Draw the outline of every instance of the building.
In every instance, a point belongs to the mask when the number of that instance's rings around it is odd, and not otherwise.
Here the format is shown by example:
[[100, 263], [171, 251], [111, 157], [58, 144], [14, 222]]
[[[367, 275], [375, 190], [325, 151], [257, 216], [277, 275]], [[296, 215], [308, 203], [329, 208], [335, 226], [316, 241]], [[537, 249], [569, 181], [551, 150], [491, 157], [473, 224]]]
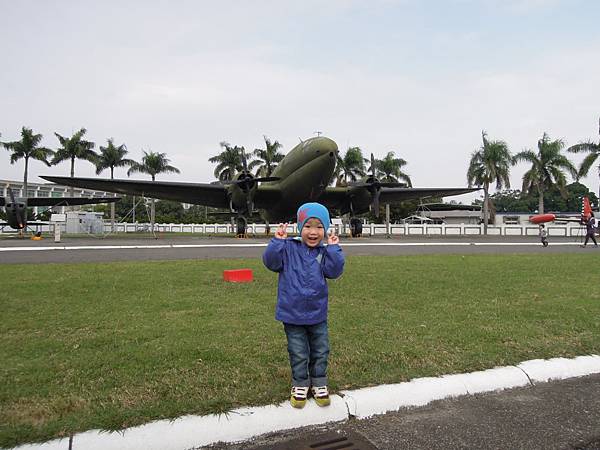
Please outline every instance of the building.
[[443, 203], [431, 203], [417, 206], [416, 215], [431, 219], [434, 223], [457, 224], [479, 224], [482, 222], [483, 214], [480, 206], [474, 205], [451, 204]]

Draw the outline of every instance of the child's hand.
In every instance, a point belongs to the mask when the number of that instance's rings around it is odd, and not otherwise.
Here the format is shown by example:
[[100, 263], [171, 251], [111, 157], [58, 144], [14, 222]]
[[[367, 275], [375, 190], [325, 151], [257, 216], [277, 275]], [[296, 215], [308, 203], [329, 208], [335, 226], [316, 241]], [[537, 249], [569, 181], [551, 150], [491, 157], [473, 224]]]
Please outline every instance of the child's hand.
[[280, 223], [275, 233], [275, 238], [280, 239], [286, 239], [287, 237], [287, 229], [288, 223], [282, 224], [284, 223]]
[[333, 228], [329, 230], [328, 237], [328, 241], [327, 239], [328, 244], [339, 244], [339, 237], [335, 234], [335, 230]]

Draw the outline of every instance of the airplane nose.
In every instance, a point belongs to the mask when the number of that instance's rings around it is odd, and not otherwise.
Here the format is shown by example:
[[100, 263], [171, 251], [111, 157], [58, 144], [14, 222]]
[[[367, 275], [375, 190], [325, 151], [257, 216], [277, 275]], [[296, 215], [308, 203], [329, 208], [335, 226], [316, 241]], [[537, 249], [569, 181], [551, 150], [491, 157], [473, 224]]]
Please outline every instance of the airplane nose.
[[321, 136], [321, 137], [315, 139], [315, 156], [319, 156], [327, 154], [332, 158], [336, 156], [338, 152], [338, 148], [336, 143], [332, 140], [326, 137]]

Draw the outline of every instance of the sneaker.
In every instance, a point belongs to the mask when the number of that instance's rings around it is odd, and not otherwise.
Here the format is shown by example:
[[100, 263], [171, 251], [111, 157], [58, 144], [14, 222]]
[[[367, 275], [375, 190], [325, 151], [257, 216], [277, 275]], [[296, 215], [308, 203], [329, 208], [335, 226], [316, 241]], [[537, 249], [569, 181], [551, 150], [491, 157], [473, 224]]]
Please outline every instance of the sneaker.
[[331, 402], [327, 386], [322, 386], [320, 387], [313, 387], [311, 388], [313, 396], [317, 405], [322, 407], [329, 406]]
[[293, 408], [303, 408], [306, 404], [309, 387], [301, 387], [293, 386], [291, 392], [290, 402]]

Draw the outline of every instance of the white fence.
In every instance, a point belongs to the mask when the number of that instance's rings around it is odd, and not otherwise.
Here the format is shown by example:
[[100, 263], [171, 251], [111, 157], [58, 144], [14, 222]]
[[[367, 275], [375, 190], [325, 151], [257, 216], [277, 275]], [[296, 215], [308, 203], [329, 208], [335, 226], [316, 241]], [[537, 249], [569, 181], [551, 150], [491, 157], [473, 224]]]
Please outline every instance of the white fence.
[[[483, 225], [463, 224], [391, 224], [389, 228], [389, 234], [393, 236], [455, 236], [484, 235]], [[162, 224], [155, 224], [155, 233], [189, 233], [213, 235], [218, 234], [234, 234], [237, 230], [230, 224]], [[537, 225], [526, 224], [522, 225], [496, 225], [488, 226], [488, 236], [538, 236], [539, 229]], [[577, 237], [585, 234], [585, 228], [574, 222], [562, 225], [552, 224], [545, 224], [550, 237]], [[150, 223], [117, 223], [115, 232], [122, 233], [150, 232]], [[365, 224], [363, 228], [363, 236], [386, 236], [388, 232], [385, 224]], [[266, 230], [266, 224], [248, 224], [247, 235], [264, 234]], [[34, 227], [36, 231], [53, 232], [54, 224], [38, 225]], [[349, 226], [343, 228], [340, 224], [335, 224], [336, 233], [349, 234]], [[104, 222], [104, 233], [110, 233], [111, 229], [110, 222]], [[294, 234], [297, 230], [295, 224], [290, 224], [287, 231]], [[16, 232], [12, 228], [6, 226], [2, 231], [3, 233]], [[275, 231], [277, 225], [271, 225], [271, 234]], [[64, 222], [61, 226], [61, 232], [65, 233]]]
[[[455, 236], [484, 235], [484, 225], [460, 224], [443, 224], [439, 225], [429, 224], [416, 225], [400, 224], [390, 224], [389, 234], [396, 236]], [[180, 232], [204, 234], [233, 234], [237, 230], [230, 224], [155, 224], [155, 231], [174, 233]], [[537, 225], [528, 225], [500, 225], [488, 226], [488, 235], [495, 236], [538, 236], [539, 229]], [[546, 225], [549, 236], [576, 237], [586, 233], [579, 224], [554, 225]], [[116, 225], [116, 232], [150, 232], [150, 224], [137, 224], [121, 223]], [[384, 236], [388, 234], [385, 224], [368, 224], [363, 226], [363, 236]], [[248, 224], [247, 234], [264, 234], [266, 230], [266, 224]], [[344, 227], [336, 223], [335, 228], [337, 232], [349, 234], [349, 226]], [[297, 231], [296, 225], [291, 223], [288, 227], [288, 232], [293, 233]], [[110, 232], [110, 224], [105, 223], [105, 232]], [[275, 231], [277, 225], [271, 225], [271, 234]]]

